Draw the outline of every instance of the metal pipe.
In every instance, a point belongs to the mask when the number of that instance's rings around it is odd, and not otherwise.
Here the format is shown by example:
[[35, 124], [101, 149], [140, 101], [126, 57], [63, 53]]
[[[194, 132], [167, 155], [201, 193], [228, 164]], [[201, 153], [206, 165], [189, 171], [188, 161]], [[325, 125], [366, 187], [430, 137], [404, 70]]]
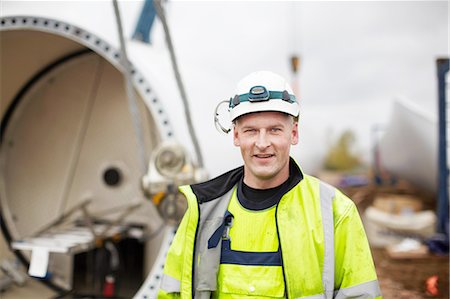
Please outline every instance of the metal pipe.
[[437, 215], [438, 216], [437, 231], [441, 233], [448, 233], [449, 217], [449, 181], [448, 183], [449, 173], [447, 151], [448, 144], [447, 143], [447, 112], [446, 89], [446, 75], [449, 70], [449, 58], [444, 59], [437, 59], [438, 92], [438, 106], [439, 126], [438, 130], [439, 134], [438, 146], [438, 192]]

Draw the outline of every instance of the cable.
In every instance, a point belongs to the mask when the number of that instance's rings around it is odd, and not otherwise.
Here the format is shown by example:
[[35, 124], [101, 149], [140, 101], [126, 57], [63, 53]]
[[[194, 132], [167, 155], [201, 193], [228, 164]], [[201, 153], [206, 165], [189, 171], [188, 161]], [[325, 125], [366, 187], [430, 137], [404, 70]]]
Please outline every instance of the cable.
[[128, 59], [121, 21], [120, 13], [117, 0], [113, 0], [113, 2], [120, 43], [121, 59], [121, 64], [124, 69], [124, 76], [126, 83], [126, 89], [129, 108], [136, 137], [138, 145], [139, 157], [141, 173], [143, 176], [146, 172], [146, 166], [147, 164], [145, 156], [146, 151], [144, 141], [142, 130], [142, 123], [140, 117], [139, 110], [137, 106], [136, 96], [132, 82], [131, 77], [131, 70], [130, 63]]
[[172, 65], [176, 80], [180, 93], [184, 106], [184, 110], [189, 132], [194, 146], [197, 158], [198, 166], [203, 169], [203, 158], [195, 132], [193, 127], [189, 105], [184, 87], [179, 70], [171, 37], [169, 29], [163, 8], [160, 0], [154, 0], [154, 3], [157, 14], [160, 19], [164, 29], [167, 45], [169, 49]]

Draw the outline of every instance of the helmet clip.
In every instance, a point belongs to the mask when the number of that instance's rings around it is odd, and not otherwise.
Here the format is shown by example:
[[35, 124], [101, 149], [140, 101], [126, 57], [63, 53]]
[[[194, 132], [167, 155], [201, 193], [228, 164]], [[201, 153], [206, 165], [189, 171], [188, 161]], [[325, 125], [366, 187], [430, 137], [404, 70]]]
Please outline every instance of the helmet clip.
[[[216, 129], [220, 132], [227, 134], [231, 131], [231, 126], [230, 128], [226, 128], [222, 126], [219, 119], [219, 115], [218, 111], [220, 106], [223, 104], [227, 104], [230, 102], [226, 100], [224, 101], [219, 102], [215, 109], [214, 116], [214, 122]], [[239, 96], [237, 96], [238, 98], [238, 102], [239, 100]]]
[[282, 100], [289, 102], [292, 102], [291, 97], [288, 92], [287, 90], [284, 90], [282, 94]]

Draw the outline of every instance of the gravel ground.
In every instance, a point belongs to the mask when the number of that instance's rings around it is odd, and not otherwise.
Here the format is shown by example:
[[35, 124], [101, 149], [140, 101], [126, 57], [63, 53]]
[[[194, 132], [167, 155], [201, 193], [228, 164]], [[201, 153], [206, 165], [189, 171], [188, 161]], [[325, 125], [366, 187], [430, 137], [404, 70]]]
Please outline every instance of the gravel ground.
[[[383, 249], [372, 249], [374, 259], [380, 285], [384, 299], [427, 299], [431, 298], [440, 299], [449, 299], [449, 260], [448, 256], [445, 257], [431, 256], [419, 259], [393, 259], [389, 257]], [[426, 293], [426, 279], [436, 274], [439, 278], [438, 285], [439, 294], [435, 296]]]

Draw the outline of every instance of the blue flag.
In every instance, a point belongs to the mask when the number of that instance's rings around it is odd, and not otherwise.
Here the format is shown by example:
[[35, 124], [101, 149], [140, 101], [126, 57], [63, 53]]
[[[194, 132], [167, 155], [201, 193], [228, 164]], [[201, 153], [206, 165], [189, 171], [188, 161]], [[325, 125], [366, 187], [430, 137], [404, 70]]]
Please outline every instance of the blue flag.
[[145, 0], [136, 28], [133, 35], [133, 39], [139, 40], [150, 44], [150, 31], [154, 21], [156, 15], [156, 11], [152, 0]]

